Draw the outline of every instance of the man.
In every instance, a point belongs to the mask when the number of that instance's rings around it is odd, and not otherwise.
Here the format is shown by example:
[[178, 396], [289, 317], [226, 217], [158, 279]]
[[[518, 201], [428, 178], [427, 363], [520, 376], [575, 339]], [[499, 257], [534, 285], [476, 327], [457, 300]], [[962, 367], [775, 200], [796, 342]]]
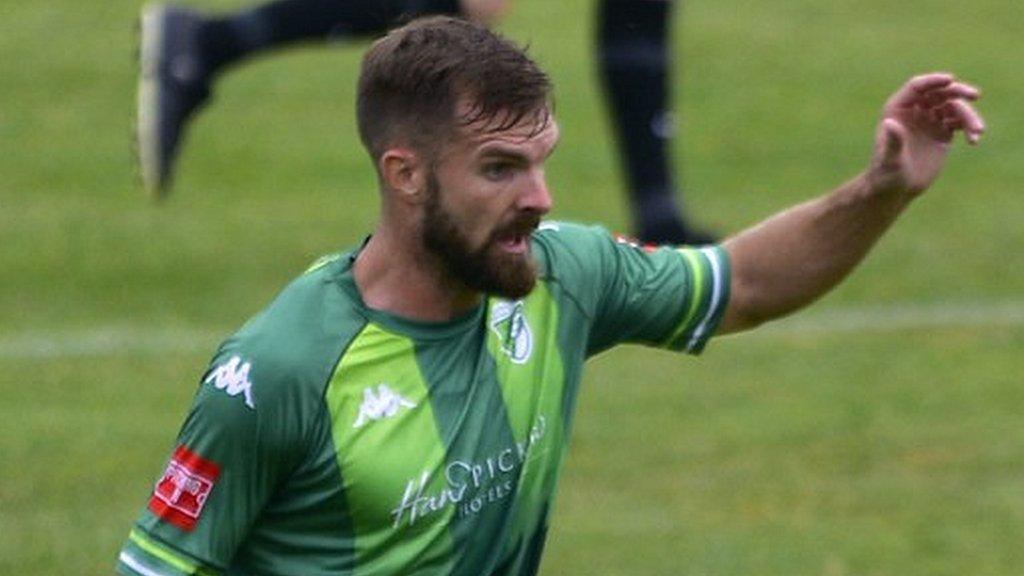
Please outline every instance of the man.
[[[174, 166], [189, 121], [209, 99], [214, 81], [224, 70], [255, 55], [268, 53], [301, 42], [373, 36], [412, 16], [428, 14], [459, 14], [478, 23], [491, 24], [506, 11], [508, 0], [275, 0], [218, 17], [207, 17], [187, 8], [162, 5], [147, 5], [142, 17], [142, 70], [139, 93], [138, 140], [141, 175], [146, 188], [158, 198], [168, 194]], [[597, 33], [598, 61], [621, 149], [637, 237], [650, 243], [702, 244], [712, 242], [712, 236], [689, 223], [676, 197], [667, 148], [672, 125], [667, 111], [670, 0], [600, 0]]]
[[740, 331], [797, 309], [827, 291], [849, 272], [902, 210], [938, 176], [954, 132], [963, 132], [973, 144], [983, 132], [982, 120], [969, 103], [979, 92], [948, 74], [928, 74], [909, 81], [886, 103], [870, 165], [862, 174], [823, 197], [790, 209], [716, 247], [652, 249], [615, 240], [600, 229], [541, 221], [552, 205], [543, 166], [558, 140], [547, 77], [517, 47], [482, 28], [453, 18], [437, 17], [405, 25], [374, 44], [363, 61], [357, 108], [360, 134], [379, 175], [382, 211], [374, 233], [360, 247], [317, 263], [220, 348], [204, 376], [169, 463], [119, 557], [118, 571], [130, 575], [226, 574], [237, 575], [531, 575], [537, 572], [585, 359], [620, 342], [640, 342], [698, 354], [712, 334]]

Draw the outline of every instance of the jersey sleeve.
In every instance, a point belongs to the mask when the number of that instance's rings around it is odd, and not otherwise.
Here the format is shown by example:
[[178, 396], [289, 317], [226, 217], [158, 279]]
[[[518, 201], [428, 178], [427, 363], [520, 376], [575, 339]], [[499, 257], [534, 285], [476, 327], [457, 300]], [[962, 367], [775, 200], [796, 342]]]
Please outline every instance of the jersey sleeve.
[[239, 547], [276, 487], [297, 464], [297, 459], [304, 455], [302, 424], [294, 415], [303, 411], [296, 408], [303, 400], [296, 394], [300, 389], [276, 375], [273, 360], [247, 355], [244, 346], [234, 346], [230, 340], [220, 351], [205, 374], [164, 469], [157, 479], [147, 504], [130, 533], [118, 559], [117, 570], [121, 575], [168, 576], [221, 574], [226, 570]]
[[545, 233], [548, 244], [548, 259], [552, 274], [578, 301], [591, 317], [587, 354], [594, 354], [620, 343], [637, 343], [696, 354], [700, 353], [716, 330], [728, 303], [729, 295], [730, 268], [727, 253], [719, 246], [710, 246], [697, 248], [664, 246], [660, 247], [642, 246], [632, 241], [614, 237], [599, 227], [560, 224]]

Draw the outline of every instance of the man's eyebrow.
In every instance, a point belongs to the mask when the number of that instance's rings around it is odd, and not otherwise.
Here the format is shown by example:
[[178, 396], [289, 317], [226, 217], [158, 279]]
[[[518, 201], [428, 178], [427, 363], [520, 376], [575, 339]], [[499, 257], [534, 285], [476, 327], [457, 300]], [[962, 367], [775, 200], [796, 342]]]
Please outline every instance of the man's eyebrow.
[[[478, 155], [481, 158], [500, 158], [524, 162], [529, 162], [530, 158], [523, 150], [517, 147], [502, 143], [491, 143], [482, 147]], [[551, 155], [557, 147], [561, 138], [557, 138], [551, 148], [544, 155], [543, 160]]]
[[484, 147], [479, 153], [480, 159], [501, 159], [524, 163], [529, 163], [530, 159], [528, 155], [520, 149], [500, 144], [492, 144]]

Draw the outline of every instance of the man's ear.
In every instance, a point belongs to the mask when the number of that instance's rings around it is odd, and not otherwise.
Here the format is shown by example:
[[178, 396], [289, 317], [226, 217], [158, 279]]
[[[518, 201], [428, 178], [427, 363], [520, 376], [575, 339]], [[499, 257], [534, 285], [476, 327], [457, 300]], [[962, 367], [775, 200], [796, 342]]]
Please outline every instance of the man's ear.
[[409, 148], [401, 147], [387, 149], [382, 155], [379, 161], [380, 173], [386, 188], [393, 191], [396, 197], [404, 202], [417, 203], [422, 202], [425, 197], [428, 166], [423, 156]]

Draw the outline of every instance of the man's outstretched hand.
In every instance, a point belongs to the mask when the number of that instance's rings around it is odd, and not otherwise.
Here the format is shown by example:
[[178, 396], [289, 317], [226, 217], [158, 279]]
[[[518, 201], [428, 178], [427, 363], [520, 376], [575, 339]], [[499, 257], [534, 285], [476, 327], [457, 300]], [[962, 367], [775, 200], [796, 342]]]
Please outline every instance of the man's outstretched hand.
[[874, 154], [867, 175], [871, 188], [877, 192], [904, 192], [916, 196], [928, 188], [941, 172], [950, 145], [956, 132], [963, 132], [968, 143], [973, 145], [977, 143], [985, 129], [984, 121], [971, 104], [980, 97], [980, 91], [975, 87], [957, 80], [954, 75], [946, 73], [931, 73], [912, 78], [887, 101], [876, 135]]

